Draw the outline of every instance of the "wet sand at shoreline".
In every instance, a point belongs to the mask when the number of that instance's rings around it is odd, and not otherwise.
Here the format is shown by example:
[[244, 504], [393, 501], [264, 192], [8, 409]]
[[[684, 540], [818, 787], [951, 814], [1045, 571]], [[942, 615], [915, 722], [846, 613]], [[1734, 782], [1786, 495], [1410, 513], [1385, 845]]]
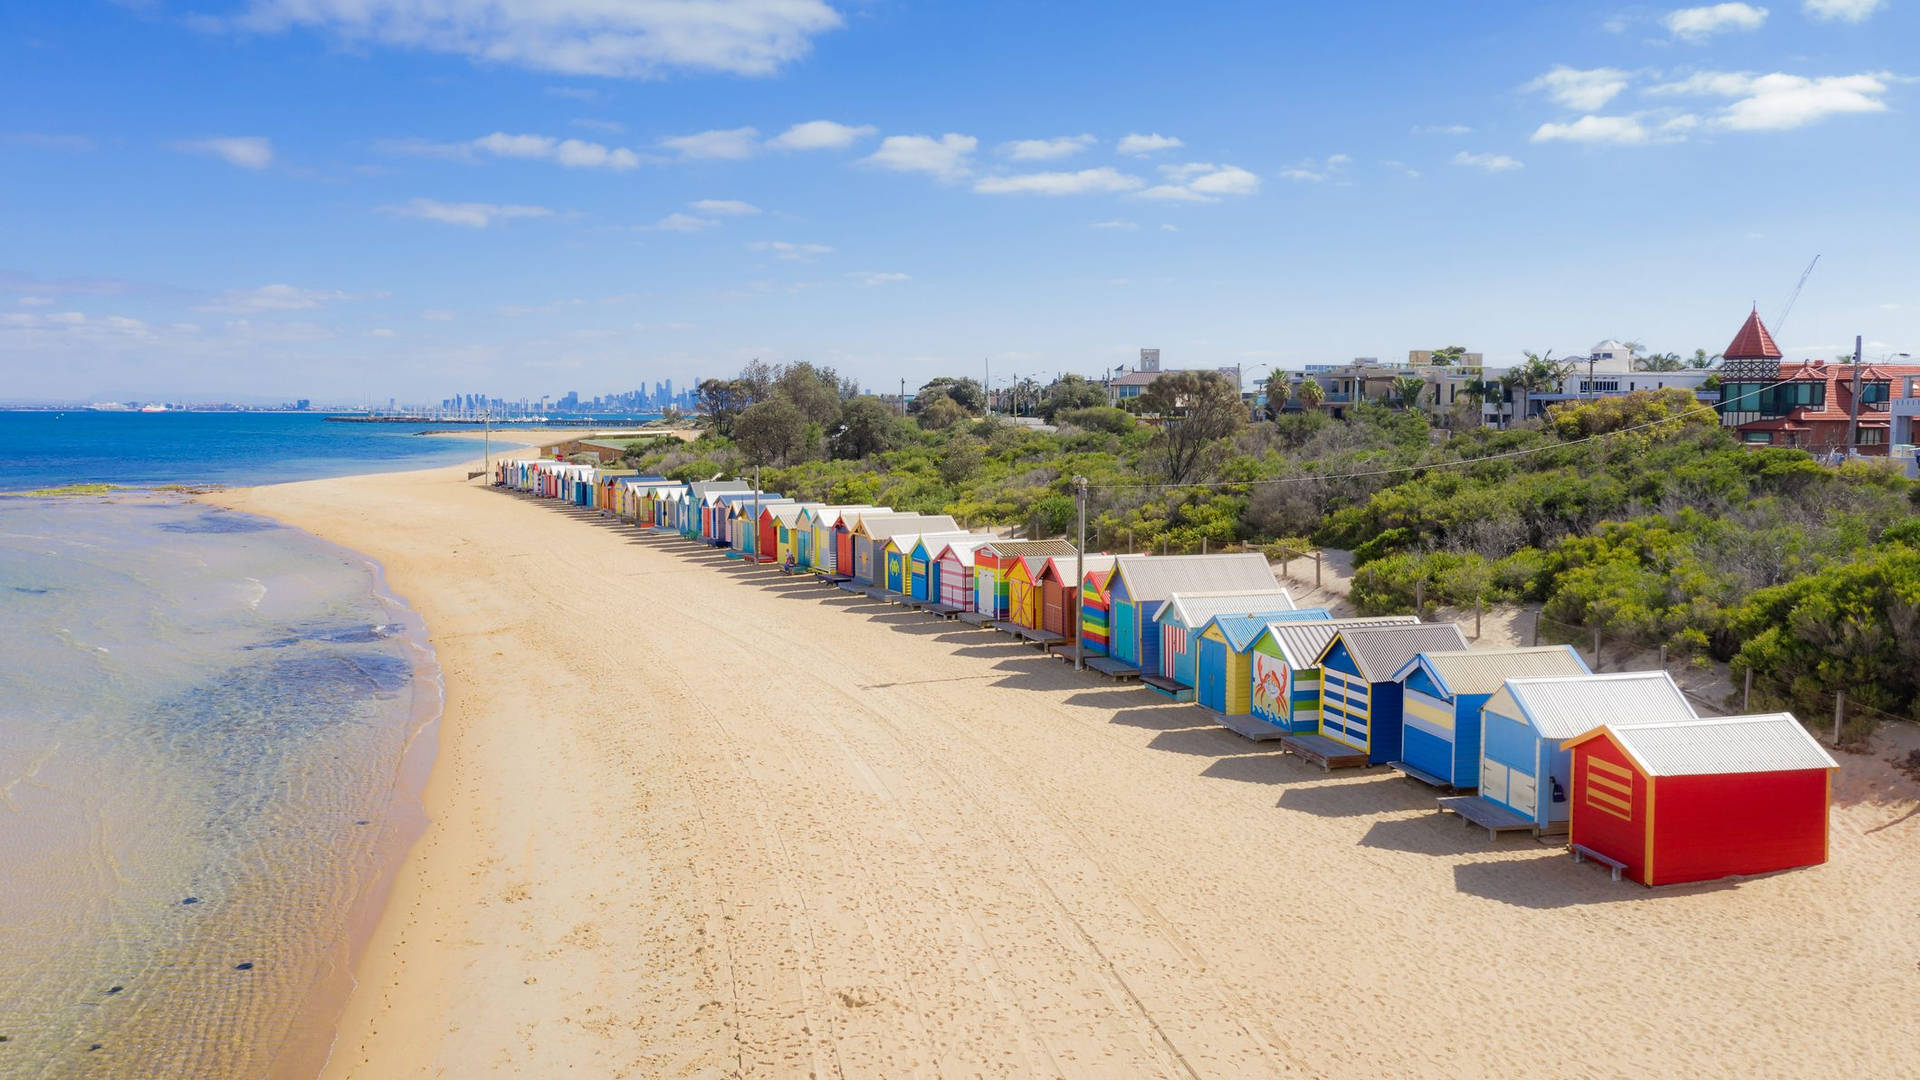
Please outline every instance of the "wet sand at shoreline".
[[1211, 726], [1202, 711], [1080, 673], [1005, 638], [738, 565], [713, 552], [559, 505], [488, 490], [454, 467], [222, 492], [208, 500], [277, 518], [381, 560], [392, 588], [424, 616], [448, 687], [439, 758], [425, 792], [432, 823], [395, 881], [388, 910], [364, 953], [327, 1076], [1064, 1075], [1887, 1075], [1915, 1069], [1920, 960], [1914, 786], [1874, 757], [1842, 758], [1830, 866], [1747, 881], [1647, 891], [1528, 839], [1497, 841], [1432, 812], [1432, 791], [1380, 770], [1329, 775]]

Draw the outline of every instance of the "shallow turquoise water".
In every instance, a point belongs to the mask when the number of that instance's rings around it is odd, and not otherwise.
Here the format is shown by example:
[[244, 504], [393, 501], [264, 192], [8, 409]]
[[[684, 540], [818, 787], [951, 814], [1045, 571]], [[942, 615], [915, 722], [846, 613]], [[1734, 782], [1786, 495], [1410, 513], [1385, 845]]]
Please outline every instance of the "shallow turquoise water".
[[163, 499], [37, 500], [0, 498], [0, 837], [0, 1077], [297, 1075], [316, 1066], [346, 982], [346, 947], [380, 893], [374, 888], [418, 830], [416, 777], [439, 704], [439, 682], [417, 617], [381, 587], [378, 568], [359, 556], [259, 518]]

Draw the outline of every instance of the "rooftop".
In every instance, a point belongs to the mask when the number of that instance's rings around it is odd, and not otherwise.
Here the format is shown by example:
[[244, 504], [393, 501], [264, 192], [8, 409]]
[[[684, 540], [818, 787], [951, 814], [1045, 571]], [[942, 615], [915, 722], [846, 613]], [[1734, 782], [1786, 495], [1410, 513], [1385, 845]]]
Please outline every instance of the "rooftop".
[[1566, 741], [1569, 746], [1607, 731], [1648, 776], [1714, 775], [1830, 769], [1838, 765], [1791, 713], [1757, 715], [1701, 718], [1616, 728], [1607, 726]]
[[1395, 676], [1401, 679], [1423, 660], [1441, 683], [1441, 689], [1449, 695], [1494, 693], [1509, 678], [1585, 675], [1590, 669], [1569, 645], [1430, 652], [1412, 658]]
[[1693, 709], [1671, 677], [1664, 670], [1557, 677], [1509, 678], [1486, 707], [1510, 716], [1517, 710], [1544, 738], [1565, 740], [1604, 726], [1618, 728], [1696, 718]]

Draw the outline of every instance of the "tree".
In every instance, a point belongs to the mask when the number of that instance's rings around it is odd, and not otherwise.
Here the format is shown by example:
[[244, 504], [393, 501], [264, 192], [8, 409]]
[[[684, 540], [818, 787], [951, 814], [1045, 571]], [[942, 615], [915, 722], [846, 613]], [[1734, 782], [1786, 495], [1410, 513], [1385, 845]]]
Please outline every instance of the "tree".
[[1669, 352], [1640, 357], [1635, 360], [1633, 365], [1636, 370], [1648, 372], [1671, 372], [1684, 370], [1687, 364], [1679, 354]]
[[1108, 393], [1105, 388], [1077, 374], [1070, 373], [1059, 376], [1045, 391], [1040, 413], [1048, 423], [1053, 423], [1060, 412], [1071, 410], [1099, 407], [1109, 405]]
[[739, 379], [706, 379], [699, 383], [697, 389], [698, 409], [716, 433], [724, 437], [731, 437], [735, 420], [745, 408], [754, 403], [750, 385]]
[[[1527, 419], [1529, 400], [1532, 395], [1556, 390], [1573, 370], [1574, 364], [1551, 360], [1552, 350], [1542, 354], [1523, 351], [1526, 360], [1520, 367], [1509, 373], [1513, 380], [1510, 386], [1518, 392], [1517, 417]], [[1507, 377], [1502, 377], [1503, 384], [1507, 382]]]
[[986, 447], [985, 441], [970, 435], [958, 434], [951, 439], [938, 461], [937, 468], [943, 480], [950, 484], [958, 485], [971, 478], [978, 470], [984, 458]]
[[1061, 425], [1074, 427], [1089, 431], [1100, 431], [1116, 435], [1124, 435], [1135, 427], [1136, 422], [1131, 414], [1122, 409], [1105, 405], [1059, 412], [1057, 419]]
[[769, 466], [784, 465], [803, 459], [807, 446], [806, 434], [809, 422], [803, 413], [793, 404], [782, 397], [775, 397], [750, 406], [741, 412], [733, 425], [735, 441], [750, 464]]
[[940, 376], [928, 381], [916, 393], [910, 411], [918, 413], [940, 397], [948, 397], [970, 415], [977, 415], [985, 410], [986, 395], [979, 382], [971, 379]]
[[966, 419], [968, 413], [950, 397], [940, 394], [920, 412], [919, 421], [922, 427], [931, 430], [944, 430]]
[[1268, 419], [1278, 419], [1292, 395], [1292, 386], [1289, 375], [1280, 369], [1276, 368], [1271, 370], [1265, 382], [1266, 403]]
[[1318, 410], [1325, 398], [1325, 390], [1321, 383], [1311, 378], [1307, 378], [1302, 381], [1298, 391], [1298, 396], [1304, 408], [1309, 411]]
[[874, 397], [862, 396], [847, 402], [841, 411], [840, 426], [829, 439], [832, 455], [836, 458], [857, 460], [867, 458], [890, 449], [898, 443], [898, 420], [891, 409]]
[[1432, 350], [1431, 363], [1441, 366], [1450, 366], [1460, 363], [1466, 354], [1466, 349], [1462, 346], [1454, 345]]
[[810, 421], [826, 428], [834, 426], [838, 420], [841, 407], [840, 382], [831, 368], [821, 369], [805, 361], [779, 368], [772, 381], [771, 393], [789, 401]]
[[1417, 375], [1404, 375], [1393, 378], [1392, 383], [1393, 393], [1403, 409], [1410, 409], [1416, 407], [1427, 386], [1426, 379]]
[[1704, 348], [1696, 348], [1692, 357], [1687, 359], [1687, 366], [1694, 369], [1708, 369], [1716, 365], [1723, 357], [1718, 353], [1709, 354]]
[[1163, 424], [1154, 441], [1170, 483], [1183, 483], [1198, 474], [1211, 455], [1221, 449], [1224, 440], [1237, 433], [1246, 422], [1246, 410], [1231, 379], [1212, 371], [1189, 371], [1166, 372], [1147, 387], [1140, 397], [1142, 410], [1160, 415]]

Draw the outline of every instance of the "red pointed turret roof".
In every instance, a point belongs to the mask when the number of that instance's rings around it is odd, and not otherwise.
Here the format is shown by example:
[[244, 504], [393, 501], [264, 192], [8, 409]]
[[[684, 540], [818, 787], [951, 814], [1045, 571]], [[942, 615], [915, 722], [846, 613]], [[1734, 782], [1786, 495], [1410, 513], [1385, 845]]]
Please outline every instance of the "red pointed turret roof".
[[1731, 343], [1722, 353], [1725, 360], [1779, 360], [1782, 354], [1758, 315], [1756, 307]]

